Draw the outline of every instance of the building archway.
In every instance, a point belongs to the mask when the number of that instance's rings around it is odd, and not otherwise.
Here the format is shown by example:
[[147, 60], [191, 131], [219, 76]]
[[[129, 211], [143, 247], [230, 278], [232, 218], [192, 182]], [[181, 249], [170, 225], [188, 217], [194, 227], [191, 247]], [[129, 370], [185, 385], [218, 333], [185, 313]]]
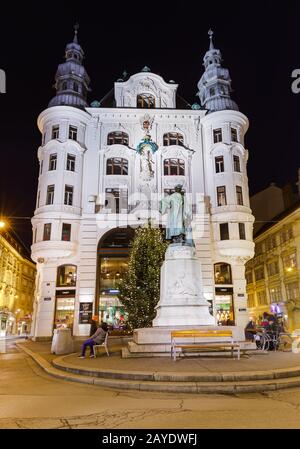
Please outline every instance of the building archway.
[[119, 327], [125, 319], [124, 310], [118, 298], [118, 292], [117, 284], [127, 269], [130, 246], [135, 234], [135, 230], [129, 227], [123, 228], [114, 228], [103, 235], [98, 244], [97, 253], [96, 299], [95, 302], [95, 315], [99, 315], [99, 322], [106, 322], [114, 327]]

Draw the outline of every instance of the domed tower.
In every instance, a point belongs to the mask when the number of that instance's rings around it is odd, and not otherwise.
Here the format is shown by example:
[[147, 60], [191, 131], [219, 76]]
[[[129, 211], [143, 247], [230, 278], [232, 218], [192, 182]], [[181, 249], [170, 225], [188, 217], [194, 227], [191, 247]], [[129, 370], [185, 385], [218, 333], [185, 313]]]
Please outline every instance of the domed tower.
[[37, 277], [34, 316], [34, 321], [32, 331], [34, 338], [52, 337], [53, 324], [65, 324], [72, 328], [75, 318], [78, 289], [77, 269], [79, 261], [79, 244], [80, 226], [82, 214], [82, 183], [84, 155], [86, 151], [86, 130], [91, 117], [85, 110], [89, 78], [82, 63], [83, 51], [78, 42], [76, 25], [74, 41], [66, 46], [66, 63], [59, 65], [56, 76], [56, 95], [50, 102], [48, 108], [41, 113], [38, 119], [38, 126], [42, 136], [42, 143], [38, 150], [38, 157], [40, 164], [36, 207], [32, 221], [33, 231], [32, 258], [37, 264]]
[[83, 65], [84, 53], [78, 42], [78, 37], [77, 35], [79, 26], [76, 23], [75, 28], [75, 32], [73, 42], [67, 44], [65, 51], [65, 62], [59, 65], [55, 78], [55, 82], [56, 96], [49, 102], [49, 107], [62, 105], [73, 106], [79, 108], [84, 108], [88, 106], [87, 101], [87, 94], [89, 90], [90, 79]]
[[[214, 48], [212, 39], [213, 33], [209, 30], [210, 47], [204, 58], [205, 71], [198, 84], [200, 101], [208, 113], [201, 119], [203, 142], [203, 149], [205, 181], [205, 191], [210, 204], [211, 227], [213, 247], [213, 259], [214, 271], [213, 275], [215, 292], [215, 307], [217, 318], [222, 323], [225, 316], [237, 325], [244, 326], [248, 320], [245, 272], [245, 263], [254, 255], [253, 230], [254, 218], [250, 210], [247, 170], [248, 151], [245, 147], [244, 138], [249, 126], [247, 117], [239, 111], [237, 104], [230, 98], [231, 84], [228, 70], [221, 67], [221, 55], [220, 50]], [[230, 313], [224, 314], [224, 310], [230, 309]]]
[[204, 57], [204, 63], [205, 71], [198, 84], [199, 93], [198, 94], [202, 106], [210, 113], [222, 110], [239, 110], [237, 104], [231, 99], [230, 94], [232, 92], [230, 75], [229, 74], [229, 70], [221, 66], [222, 57], [219, 49], [215, 49], [212, 38], [213, 36], [213, 31], [209, 29], [210, 46]]

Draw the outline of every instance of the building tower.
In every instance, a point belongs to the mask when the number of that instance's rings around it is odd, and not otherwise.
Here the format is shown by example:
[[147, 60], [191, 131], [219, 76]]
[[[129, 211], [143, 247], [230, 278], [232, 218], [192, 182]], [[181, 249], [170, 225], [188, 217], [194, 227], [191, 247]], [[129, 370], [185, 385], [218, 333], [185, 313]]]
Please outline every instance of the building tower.
[[72, 312], [65, 321], [74, 319], [73, 314], [75, 303], [76, 267], [78, 263], [78, 247], [81, 211], [82, 171], [84, 154], [86, 150], [85, 143], [85, 131], [90, 115], [83, 109], [87, 106], [86, 99], [90, 80], [82, 63], [83, 57], [83, 51], [78, 42], [76, 25], [73, 42], [66, 46], [66, 62], [59, 66], [56, 75], [56, 95], [50, 102], [48, 108], [41, 113], [38, 119], [38, 126], [42, 136], [42, 143], [38, 150], [38, 157], [40, 164], [36, 209], [32, 220], [33, 230], [32, 259], [37, 263], [36, 297], [32, 332], [34, 336], [51, 336], [53, 329], [53, 318], [55, 309], [58, 318], [68, 306]]
[[207, 109], [207, 115], [201, 120], [203, 140], [205, 191], [209, 198], [213, 248], [212, 257], [214, 272], [214, 284], [215, 306], [217, 310], [226, 310], [229, 306], [228, 301], [232, 302], [233, 318], [237, 325], [244, 326], [248, 318], [245, 273], [245, 263], [254, 256], [253, 231], [254, 218], [250, 210], [247, 170], [248, 151], [244, 145], [244, 137], [249, 125], [247, 117], [240, 112], [235, 102], [230, 98], [231, 84], [228, 70], [221, 67], [221, 55], [220, 50], [214, 48], [212, 38], [213, 32], [209, 30], [210, 47], [204, 57], [204, 63], [205, 71], [198, 84], [201, 105]]
[[82, 63], [84, 58], [84, 53], [78, 42], [78, 37], [77, 35], [79, 26], [76, 23], [73, 42], [67, 44], [65, 51], [65, 62], [59, 65], [55, 78], [55, 82], [56, 96], [49, 102], [49, 107], [62, 105], [71, 106], [83, 109], [87, 106], [87, 94], [89, 90], [90, 79]]

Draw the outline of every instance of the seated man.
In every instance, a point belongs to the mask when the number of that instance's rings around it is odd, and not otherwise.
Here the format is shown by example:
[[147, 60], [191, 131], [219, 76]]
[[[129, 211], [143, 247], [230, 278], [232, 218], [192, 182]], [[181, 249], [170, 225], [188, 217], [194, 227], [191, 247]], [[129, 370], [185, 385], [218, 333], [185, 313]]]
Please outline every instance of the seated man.
[[85, 353], [88, 346], [90, 347], [90, 356], [91, 358], [95, 357], [93, 349], [94, 344], [95, 345], [101, 345], [105, 340], [106, 335], [108, 331], [108, 326], [105, 322], [101, 324], [101, 325], [91, 337], [83, 343], [82, 348], [82, 352], [79, 358], [85, 358]]
[[253, 319], [250, 319], [250, 320], [247, 324], [244, 331], [245, 332], [245, 336], [246, 340], [254, 341], [254, 335], [255, 335], [257, 331], [255, 321], [254, 323]]

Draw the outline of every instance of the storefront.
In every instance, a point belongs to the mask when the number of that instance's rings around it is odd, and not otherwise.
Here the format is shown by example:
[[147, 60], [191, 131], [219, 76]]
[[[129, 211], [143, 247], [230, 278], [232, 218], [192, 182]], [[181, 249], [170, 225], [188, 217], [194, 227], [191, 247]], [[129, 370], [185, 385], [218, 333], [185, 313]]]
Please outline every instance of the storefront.
[[11, 335], [15, 333], [16, 331], [16, 319], [15, 315], [7, 309], [6, 311], [5, 309], [0, 311], [0, 337], [3, 337]]
[[68, 327], [73, 331], [75, 304], [76, 287], [77, 269], [76, 265], [64, 265], [57, 268], [57, 279], [56, 300], [55, 305], [54, 328], [64, 327]]
[[118, 288], [118, 283], [122, 278], [128, 267], [128, 258], [130, 243], [134, 235], [134, 231], [130, 228], [117, 228], [107, 233], [100, 241], [98, 248], [97, 290], [97, 295], [96, 310], [98, 310], [99, 318], [99, 322], [106, 322], [115, 328], [123, 328], [127, 317], [124, 309], [118, 298], [119, 291]]
[[214, 274], [216, 287], [215, 288], [215, 313], [217, 320], [218, 325], [235, 325], [234, 305], [233, 298], [233, 289], [232, 282], [231, 265], [224, 263], [218, 263], [214, 265]]

